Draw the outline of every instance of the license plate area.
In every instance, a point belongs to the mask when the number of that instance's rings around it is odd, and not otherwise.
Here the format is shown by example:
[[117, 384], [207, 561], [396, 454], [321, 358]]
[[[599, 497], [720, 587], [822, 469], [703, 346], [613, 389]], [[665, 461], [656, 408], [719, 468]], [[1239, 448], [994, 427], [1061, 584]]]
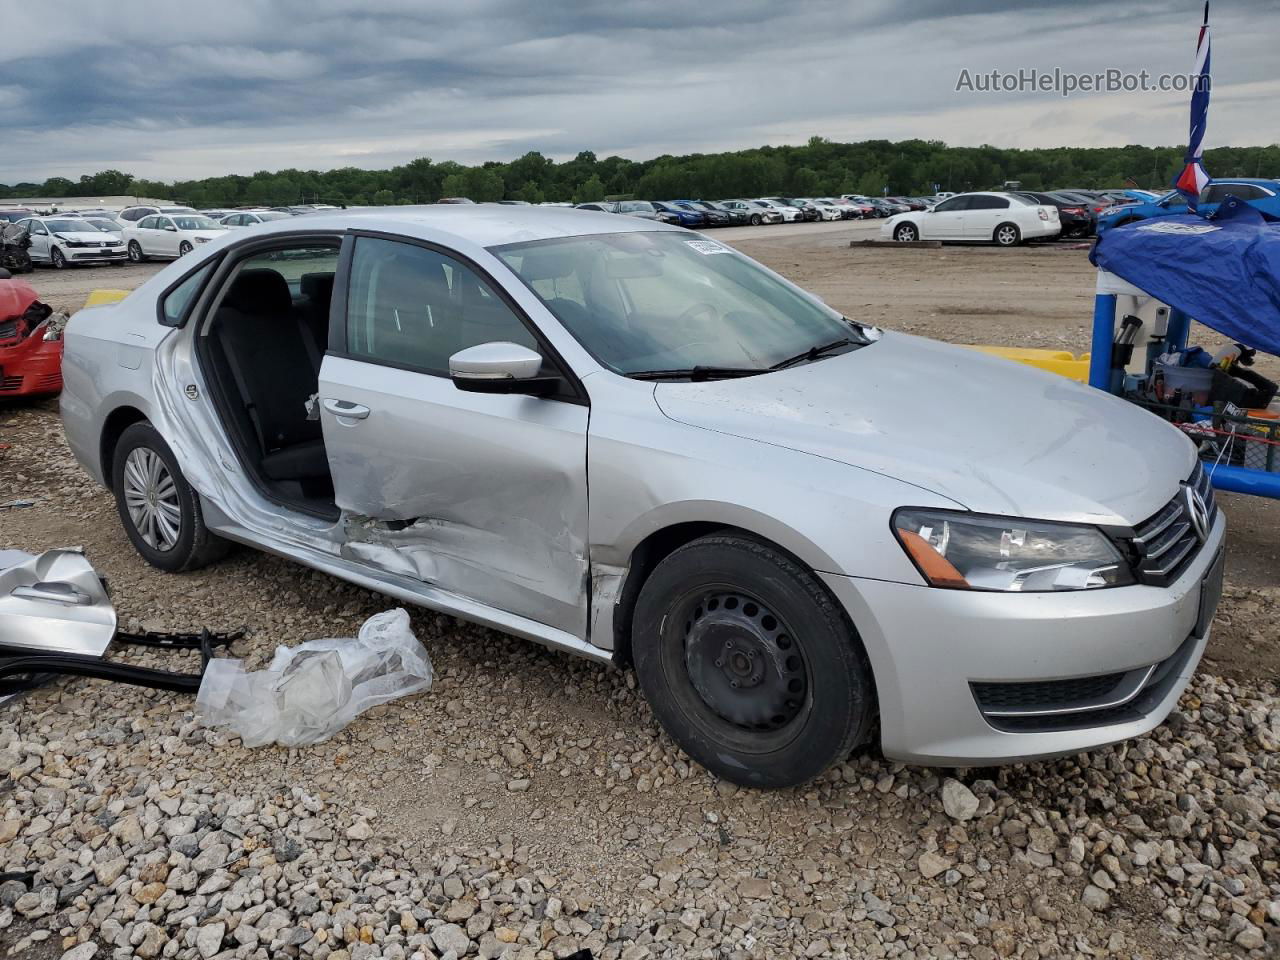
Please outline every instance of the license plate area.
[[1198, 638], [1203, 638], [1208, 631], [1222, 596], [1225, 564], [1225, 550], [1220, 550], [1200, 586], [1200, 603], [1194, 635]]

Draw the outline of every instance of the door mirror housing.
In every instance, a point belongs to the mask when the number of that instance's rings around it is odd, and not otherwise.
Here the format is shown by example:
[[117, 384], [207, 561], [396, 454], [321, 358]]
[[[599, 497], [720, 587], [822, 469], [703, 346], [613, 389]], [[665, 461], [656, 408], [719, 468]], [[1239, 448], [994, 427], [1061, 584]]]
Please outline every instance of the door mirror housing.
[[456, 388], [467, 392], [545, 396], [556, 391], [560, 378], [539, 376], [544, 361], [540, 354], [524, 346], [510, 342], [497, 341], [475, 345], [453, 354], [449, 361], [450, 377]]

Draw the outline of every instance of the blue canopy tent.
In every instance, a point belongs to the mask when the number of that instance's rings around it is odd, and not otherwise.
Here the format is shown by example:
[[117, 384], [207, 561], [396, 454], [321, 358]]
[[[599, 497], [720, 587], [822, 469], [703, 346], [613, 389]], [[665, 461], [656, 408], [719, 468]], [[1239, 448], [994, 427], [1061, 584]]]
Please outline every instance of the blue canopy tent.
[[[1269, 221], [1260, 211], [1233, 197], [1225, 200], [1212, 219], [1191, 215], [1169, 217], [1137, 223], [1107, 231], [1092, 251], [1089, 259], [1099, 269], [1089, 383], [1102, 389], [1113, 390], [1112, 346], [1115, 333], [1117, 293], [1127, 291], [1143, 294], [1170, 307], [1164, 349], [1185, 349], [1191, 318], [1220, 333], [1253, 349], [1280, 356], [1280, 223]], [[1280, 498], [1280, 473], [1223, 464], [1213, 469], [1215, 487]]]

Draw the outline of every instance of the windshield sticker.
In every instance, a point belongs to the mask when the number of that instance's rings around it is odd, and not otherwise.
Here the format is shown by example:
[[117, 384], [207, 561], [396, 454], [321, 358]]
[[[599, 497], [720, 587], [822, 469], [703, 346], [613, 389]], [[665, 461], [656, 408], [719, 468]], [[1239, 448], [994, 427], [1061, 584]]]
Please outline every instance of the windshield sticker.
[[715, 242], [707, 240], [687, 240], [685, 243], [701, 254], [705, 255], [733, 253], [732, 250]]
[[1218, 225], [1155, 222], [1141, 225], [1135, 229], [1144, 231], [1188, 235], [1198, 235], [1205, 234], [1223, 229]]

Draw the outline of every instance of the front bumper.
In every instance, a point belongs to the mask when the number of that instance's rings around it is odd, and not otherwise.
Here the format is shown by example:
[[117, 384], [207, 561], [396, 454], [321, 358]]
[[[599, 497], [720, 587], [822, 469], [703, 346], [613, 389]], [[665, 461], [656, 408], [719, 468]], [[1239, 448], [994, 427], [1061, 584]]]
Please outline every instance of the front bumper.
[[[826, 574], [822, 576], [855, 623], [872, 662], [880, 705], [883, 751], [887, 757], [925, 765], [974, 766], [1068, 755], [1138, 736], [1161, 724], [1188, 683], [1208, 641], [1209, 631], [1197, 636], [1202, 584], [1222, 549], [1226, 522], [1221, 511], [1207, 540], [1182, 575], [1168, 587], [1137, 586], [1081, 592], [1014, 594], [960, 591]], [[1057, 718], [1043, 715], [1035, 723], [1011, 722], [1004, 707], [1019, 700], [1007, 694], [1010, 689], [1028, 691], [1039, 698], [1065, 697]], [[1125, 709], [1101, 709], [1112, 692]], [[1115, 675], [1114, 689], [1103, 681]], [[1087, 709], [1071, 709], [1088, 700]]]

